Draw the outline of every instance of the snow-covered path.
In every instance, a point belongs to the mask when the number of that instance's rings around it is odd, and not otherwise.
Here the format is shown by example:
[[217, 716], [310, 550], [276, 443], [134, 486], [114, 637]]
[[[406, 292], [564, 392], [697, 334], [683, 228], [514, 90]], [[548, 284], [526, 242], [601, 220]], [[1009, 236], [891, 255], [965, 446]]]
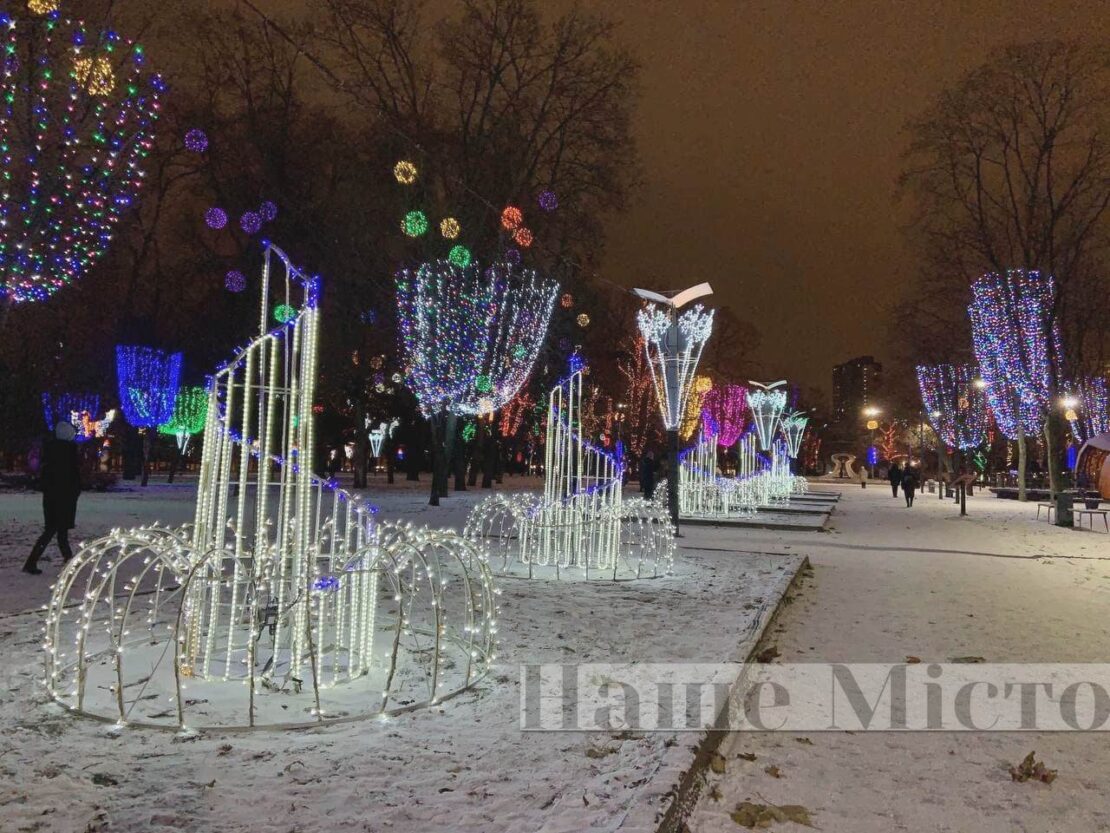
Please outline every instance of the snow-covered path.
[[[925, 662], [980, 655], [988, 662], [1107, 662], [1110, 658], [1110, 534], [1062, 529], [1034, 520], [1035, 505], [998, 500], [985, 494], [969, 500], [969, 516], [961, 519], [951, 503], [923, 493], [910, 510], [881, 483], [868, 488], [848, 487], [833, 519], [833, 531], [806, 548], [815, 571], [773, 629], [782, 662], [846, 661], [901, 662], [913, 655]], [[807, 807], [814, 825], [825, 833], [887, 833], [891, 831], [1110, 831], [1110, 746], [1104, 733], [871, 733], [809, 733], [807, 742], [788, 734], [733, 734], [725, 742], [726, 774], [713, 775], [688, 825], [692, 833], [741, 830], [728, 814], [742, 801]], [[1012, 782], [1007, 769], [1032, 750], [1060, 775], [1053, 784]], [[745, 544], [773, 550], [782, 544], [782, 535], [752, 533]], [[805, 829], [784, 821], [776, 829]], [[753, 762], [738, 757], [741, 753], [757, 756]], [[777, 766], [779, 778], [764, 771]]]
[[[699, 734], [524, 732], [519, 729], [520, 663], [732, 662], [746, 655], [803, 559], [795, 554], [765, 555], [744, 546], [744, 533], [711, 529], [689, 530], [670, 577], [617, 583], [546, 582], [504, 578], [499, 619], [500, 647], [497, 672], [473, 689], [434, 708], [390, 719], [334, 726], [311, 731], [208, 735], [184, 740], [169, 733], [131, 729], [113, 735], [102, 724], [65, 714], [47, 699], [40, 682], [42, 670], [38, 612], [58, 567], [57, 554], [40, 577], [25, 576], [18, 569], [42, 518], [37, 494], [0, 493], [0, 649], [5, 659], [0, 695], [0, 831], [251, 833], [255, 831], [452, 831], [569, 833], [589, 829], [651, 832], [671, 787], [689, 764]], [[157, 520], [175, 524], [190, 520], [194, 487], [159, 485], [140, 491], [82, 496], [77, 531], [86, 540], [113, 527]], [[426, 508], [425, 484], [373, 490], [383, 516], [459, 528], [468, 508], [489, 492], [454, 495], [436, 512]], [[506, 481], [516, 488], [539, 484]]]

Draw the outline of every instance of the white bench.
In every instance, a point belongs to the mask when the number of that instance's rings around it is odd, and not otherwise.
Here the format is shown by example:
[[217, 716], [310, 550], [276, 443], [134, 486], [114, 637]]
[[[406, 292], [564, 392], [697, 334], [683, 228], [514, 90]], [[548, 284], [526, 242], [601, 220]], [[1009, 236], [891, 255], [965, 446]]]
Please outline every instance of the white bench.
[[1037, 504], [1037, 515], [1036, 517], [1039, 521], [1040, 512], [1042, 508], [1046, 509], [1047, 522], [1052, 523], [1052, 513], [1055, 511], [1056, 507], [1054, 503], [1041, 502]]
[[1094, 516], [1099, 515], [1103, 518], [1106, 531], [1110, 534], [1110, 520], [1108, 520], [1108, 514], [1110, 514], [1110, 510], [1104, 509], [1083, 509], [1074, 509], [1074, 515], [1077, 517], [1078, 523], [1077, 525], [1081, 527], [1082, 516], [1087, 515], [1089, 518], [1089, 529], [1093, 530], [1093, 522]]

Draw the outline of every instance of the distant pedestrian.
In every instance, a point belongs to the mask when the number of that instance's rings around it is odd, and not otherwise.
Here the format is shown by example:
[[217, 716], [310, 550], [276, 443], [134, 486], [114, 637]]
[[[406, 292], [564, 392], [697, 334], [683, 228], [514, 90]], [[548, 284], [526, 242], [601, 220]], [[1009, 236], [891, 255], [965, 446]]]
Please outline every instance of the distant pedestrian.
[[657, 467], [654, 450], [649, 449], [644, 454], [641, 460], [640, 473], [640, 487], [641, 491], [644, 495], [645, 499], [650, 500], [653, 498], [655, 488]]
[[861, 462], [857, 474], [861, 487], [865, 489], [869, 478], [869, 473], [866, 465]]
[[905, 498], [907, 507], [912, 507], [916, 490], [919, 484], [919, 479], [917, 471], [908, 464], [903, 473], [901, 483]]
[[898, 495], [898, 491], [903, 479], [903, 470], [898, 462], [893, 462], [888, 472], [888, 479], [892, 488], [892, 495], [895, 499]]
[[44, 443], [40, 476], [43, 495], [44, 531], [34, 545], [22, 569], [27, 573], [38, 576], [43, 571], [36, 565], [51, 540], [55, 536], [64, 561], [69, 561], [73, 555], [68, 539], [68, 531], [74, 527], [77, 502], [81, 489], [79, 461], [75, 442], [76, 430], [69, 421], [60, 421], [56, 424], [54, 435]]

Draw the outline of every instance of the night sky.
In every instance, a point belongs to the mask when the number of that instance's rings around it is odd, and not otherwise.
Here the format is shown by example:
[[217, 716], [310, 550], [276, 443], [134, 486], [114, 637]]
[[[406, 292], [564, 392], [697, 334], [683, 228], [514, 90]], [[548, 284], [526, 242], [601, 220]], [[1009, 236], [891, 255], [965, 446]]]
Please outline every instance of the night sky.
[[[619, 284], [678, 289], [708, 279], [720, 298], [763, 332], [757, 357], [770, 381], [783, 377], [830, 392], [832, 365], [863, 353], [883, 359], [887, 341], [884, 313], [916, 266], [901, 232], [906, 215], [894, 198], [907, 120], [921, 112], [944, 85], [952, 83], [998, 46], [1041, 38], [1110, 37], [1110, 13], [1104, 0], [930, 0], [924, 3], [895, 0], [610, 0], [585, 7], [599, 10], [620, 23], [618, 39], [642, 61], [641, 90], [636, 117], [642, 185], [632, 196], [628, 212], [609, 221], [603, 277]], [[263, 7], [304, 11], [306, 0], [272, 0]], [[553, 14], [572, 5], [573, 0], [544, 0], [542, 7]], [[430, 0], [428, 21], [457, 0]]]
[[829, 389], [832, 365], [858, 354], [887, 352], [881, 307], [895, 300], [899, 285], [915, 268], [904, 242], [894, 193], [905, 141], [901, 128], [945, 85], [976, 65], [991, 48], [1013, 42], [1051, 37], [1110, 36], [1110, 10], [1104, 2], [1022, 2], [1018, 0], [932, 0], [925, 2], [684, 0], [680, 2], [610, 0], [600, 6], [622, 22], [621, 38], [641, 56], [642, 92], [637, 120], [643, 183], [627, 214], [611, 224], [604, 276], [623, 283], [678, 289], [708, 279], [722, 298], [763, 332], [758, 358], [769, 376]]

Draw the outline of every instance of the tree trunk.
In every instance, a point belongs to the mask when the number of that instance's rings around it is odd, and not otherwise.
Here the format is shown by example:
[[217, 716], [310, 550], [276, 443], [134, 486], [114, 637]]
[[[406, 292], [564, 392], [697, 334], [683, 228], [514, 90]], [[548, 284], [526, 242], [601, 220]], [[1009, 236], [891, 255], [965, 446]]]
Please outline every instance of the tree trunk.
[[1017, 442], [1018, 450], [1018, 500], [1023, 502], [1027, 500], [1026, 489], [1026, 478], [1027, 454], [1026, 439], [1023, 426], [1019, 422]]
[[1049, 478], [1050, 500], [1054, 501], [1057, 493], [1064, 489], [1060, 450], [1064, 447], [1063, 430], [1061, 415], [1056, 408], [1051, 408], [1045, 423], [1044, 432], [1047, 470]]

